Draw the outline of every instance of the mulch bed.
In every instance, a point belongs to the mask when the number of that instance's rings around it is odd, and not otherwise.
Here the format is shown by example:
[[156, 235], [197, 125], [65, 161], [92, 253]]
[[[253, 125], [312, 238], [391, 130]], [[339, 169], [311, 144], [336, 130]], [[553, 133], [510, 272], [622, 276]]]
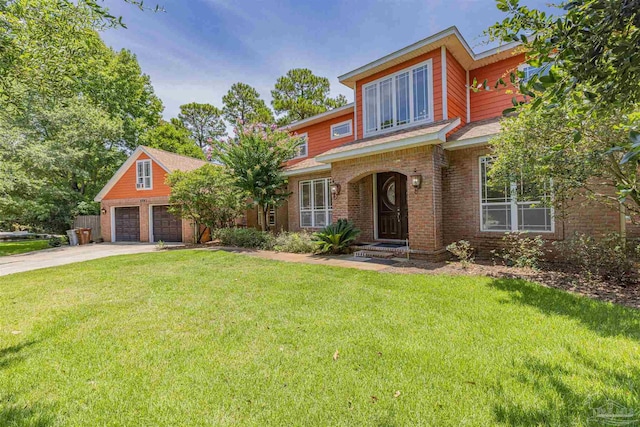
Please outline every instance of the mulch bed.
[[538, 271], [532, 269], [509, 267], [480, 261], [463, 268], [459, 262], [450, 262], [434, 263], [423, 261], [413, 260], [399, 263], [384, 270], [382, 272], [409, 274], [432, 274], [455, 275], [484, 276], [496, 278], [504, 278], [521, 279], [536, 282], [546, 287], [555, 288], [582, 295], [592, 298], [640, 309], [640, 282], [636, 281], [625, 283], [593, 277], [583, 272], [568, 270], [564, 270], [556, 264], [545, 265]]

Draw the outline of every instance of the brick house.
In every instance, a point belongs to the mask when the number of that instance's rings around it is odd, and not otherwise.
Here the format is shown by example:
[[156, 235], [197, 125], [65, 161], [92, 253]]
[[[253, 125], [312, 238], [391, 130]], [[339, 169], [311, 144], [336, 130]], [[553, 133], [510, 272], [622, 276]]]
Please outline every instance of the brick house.
[[[511, 95], [503, 89], [475, 92], [467, 88], [472, 80], [494, 82], [520, 66], [527, 74], [537, 70], [524, 69], [524, 56], [514, 44], [478, 53], [473, 52], [456, 28], [452, 27], [340, 76], [339, 81], [354, 91], [354, 103], [291, 124], [291, 131], [306, 138], [298, 156], [287, 164], [288, 190], [293, 193], [286, 204], [270, 214], [270, 225], [279, 230], [316, 230], [340, 218], [350, 218], [362, 231], [360, 240], [368, 249], [405, 250], [407, 244], [413, 254], [426, 258], [441, 258], [447, 244], [464, 238], [481, 250], [496, 246], [506, 231], [529, 231], [551, 241], [565, 238], [575, 232], [594, 234], [626, 231], [625, 218], [619, 210], [608, 210], [584, 200], [560, 218], [552, 209], [528, 200], [518, 200], [512, 196], [518, 189], [499, 191], [487, 185], [485, 171], [491, 166], [487, 141], [500, 131], [499, 120], [503, 110], [511, 106]], [[258, 218], [255, 212], [248, 216], [250, 226]]]
[[107, 242], [192, 242], [194, 238], [194, 225], [174, 216], [168, 211], [170, 188], [165, 182], [167, 174], [177, 170], [188, 171], [196, 169], [206, 164], [205, 161], [149, 147], [140, 146], [131, 155], [94, 199], [101, 204], [101, 230], [103, 240]]

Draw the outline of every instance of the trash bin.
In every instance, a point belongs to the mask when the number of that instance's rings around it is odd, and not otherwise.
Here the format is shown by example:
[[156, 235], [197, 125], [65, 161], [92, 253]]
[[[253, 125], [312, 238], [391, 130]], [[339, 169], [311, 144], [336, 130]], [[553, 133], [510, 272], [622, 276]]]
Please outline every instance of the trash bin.
[[75, 246], [79, 244], [78, 238], [78, 234], [77, 234], [75, 229], [71, 229], [73, 230], [67, 230], [66, 232], [69, 240], [69, 244], [72, 246]]
[[80, 245], [84, 245], [89, 243], [91, 240], [91, 228], [81, 228], [77, 231], [79, 231], [80, 239]]

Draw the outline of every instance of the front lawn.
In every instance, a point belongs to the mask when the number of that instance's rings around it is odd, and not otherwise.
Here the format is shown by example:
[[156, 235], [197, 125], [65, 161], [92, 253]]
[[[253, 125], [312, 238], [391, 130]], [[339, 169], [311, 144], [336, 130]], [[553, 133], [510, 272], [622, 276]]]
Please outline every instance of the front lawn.
[[49, 246], [47, 240], [24, 240], [20, 241], [16, 241], [0, 242], [0, 256], [14, 255], [17, 254], [35, 251], [48, 248]]
[[0, 426], [9, 425], [256, 425], [345, 425], [432, 425], [436, 426], [551, 425], [586, 425], [593, 409], [610, 400], [640, 412], [640, 311], [594, 301], [522, 281], [485, 278], [386, 274], [320, 266], [282, 263], [220, 252], [184, 250], [125, 256], [0, 277]]

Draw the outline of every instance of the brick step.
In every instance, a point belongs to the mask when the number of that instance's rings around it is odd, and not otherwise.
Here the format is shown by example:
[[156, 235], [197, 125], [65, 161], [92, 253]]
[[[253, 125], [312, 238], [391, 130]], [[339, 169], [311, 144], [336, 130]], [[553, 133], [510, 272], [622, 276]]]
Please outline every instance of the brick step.
[[354, 252], [354, 257], [369, 258], [375, 258], [388, 259], [393, 258], [397, 255], [395, 253], [389, 252], [375, 251], [362, 250]]

